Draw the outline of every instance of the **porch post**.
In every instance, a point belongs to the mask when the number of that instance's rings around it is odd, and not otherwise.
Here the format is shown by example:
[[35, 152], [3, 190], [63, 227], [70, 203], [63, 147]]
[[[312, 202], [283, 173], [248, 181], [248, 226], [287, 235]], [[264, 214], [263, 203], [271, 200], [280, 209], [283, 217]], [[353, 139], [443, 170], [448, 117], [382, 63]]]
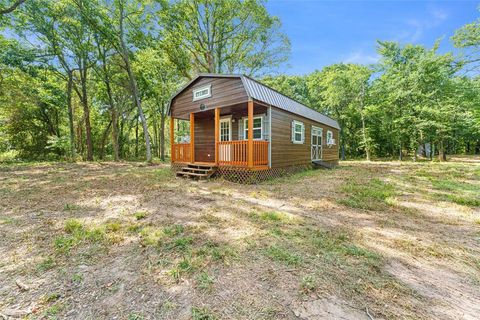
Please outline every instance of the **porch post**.
[[195, 141], [194, 122], [194, 113], [190, 113], [190, 157], [191, 163], [194, 163], [195, 161]]
[[174, 117], [172, 116], [170, 116], [170, 140], [171, 153], [170, 155], [172, 164], [175, 161], [174, 156]]
[[249, 168], [253, 167], [253, 113], [254, 109], [253, 100], [249, 100], [247, 104], [248, 104], [248, 149], [247, 147], [248, 153], [248, 161], [247, 163]]
[[219, 148], [218, 144], [219, 140], [219, 131], [220, 113], [220, 108], [215, 108], [215, 120], [214, 118], [215, 126], [215, 164], [218, 165], [219, 157]]

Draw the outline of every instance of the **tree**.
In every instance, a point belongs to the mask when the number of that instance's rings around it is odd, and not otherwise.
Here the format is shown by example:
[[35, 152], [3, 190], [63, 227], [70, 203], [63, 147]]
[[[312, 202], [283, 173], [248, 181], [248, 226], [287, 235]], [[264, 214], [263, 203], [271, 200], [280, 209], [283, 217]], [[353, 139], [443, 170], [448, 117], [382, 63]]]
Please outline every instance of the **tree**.
[[[457, 30], [452, 38], [452, 40], [455, 46], [456, 47], [464, 50], [464, 55], [462, 58], [462, 63], [468, 64], [469, 68], [468, 67], [467, 71], [472, 71], [480, 69], [480, 19], [477, 20], [464, 26]], [[479, 9], [480, 12], [480, 6]]]
[[[90, 110], [87, 87], [89, 70], [94, 62], [93, 36], [82, 17], [74, 7], [70, 0], [64, 0], [56, 2], [41, 0], [32, 0], [27, 3], [23, 17], [25, 23], [17, 25], [18, 30], [27, 37], [32, 34], [36, 37], [37, 41], [43, 44], [42, 51], [55, 58], [50, 60], [50, 64], [56, 69], [63, 69], [64, 73], [60, 73], [66, 78], [67, 86], [68, 108], [70, 124], [70, 133], [71, 155], [73, 159], [75, 155], [73, 129], [73, 116], [71, 108], [72, 89], [76, 92], [82, 104], [83, 108], [86, 138], [87, 154], [86, 160], [93, 161], [93, 147], [92, 132], [90, 120]], [[25, 34], [24, 28], [28, 30], [31, 34]], [[79, 0], [82, 4], [85, 0]]]
[[160, 18], [163, 28], [163, 46], [170, 58], [178, 67], [186, 77], [191, 77], [191, 73], [205, 72], [214, 73], [245, 73], [249, 75], [258, 75], [274, 69], [287, 60], [290, 47], [289, 39], [280, 30], [280, 22], [278, 18], [270, 15], [261, 1], [255, 0], [199, 0], [193, 1], [182, 0], [171, 3], [164, 2]]
[[445, 158], [445, 144], [452, 136], [452, 124], [459, 120], [455, 116], [460, 110], [454, 100], [452, 81], [454, 75], [458, 68], [451, 53], [440, 55], [436, 53], [440, 43], [436, 43], [431, 50], [418, 45], [407, 45], [402, 47], [396, 42], [379, 42], [379, 52], [382, 56], [380, 66], [383, 73], [379, 78], [385, 98], [384, 107], [393, 110], [394, 131], [399, 143], [400, 157], [402, 153], [402, 148], [406, 145], [411, 148], [415, 157], [419, 145], [424, 141], [426, 136], [430, 136], [439, 147], [439, 158], [442, 162]]
[[[165, 159], [165, 133], [167, 105], [171, 96], [175, 93], [183, 79], [179, 75], [178, 71], [168, 58], [164, 51], [161, 48], [150, 47], [136, 52], [136, 59], [134, 63], [134, 69], [139, 76], [139, 85], [146, 99], [152, 106], [151, 118], [153, 122], [154, 136], [156, 143], [159, 156], [163, 162]], [[156, 115], [160, 115], [160, 130], [157, 130], [158, 124]]]
[[133, 101], [137, 108], [138, 115], [142, 123], [146, 148], [146, 159], [148, 163], [152, 161], [150, 136], [148, 130], [148, 124], [142, 106], [136, 76], [133, 71], [131, 59], [132, 51], [129, 41], [138, 35], [137, 30], [145, 30], [144, 22], [149, 20], [145, 18], [143, 13], [148, 11], [144, 3], [140, 1], [120, 0], [114, 0], [111, 4], [109, 1], [101, 2], [91, 2], [86, 5], [80, 0], [74, 0], [82, 16], [89, 24], [91, 28], [101, 35], [120, 56], [124, 64], [124, 68], [128, 76], [129, 84]]
[[360, 116], [362, 125], [363, 145], [366, 153], [366, 157], [370, 159], [369, 139], [367, 135], [366, 120], [366, 99], [368, 92], [368, 83], [371, 73], [370, 69], [363, 66], [351, 64], [337, 64], [324, 68], [321, 72], [317, 71], [308, 76], [307, 82], [312, 99], [316, 100], [324, 112], [333, 116], [339, 123], [342, 129], [340, 132], [340, 140], [341, 158], [345, 160], [346, 154], [346, 140], [354, 141], [357, 129], [356, 121], [352, 121], [355, 117]]

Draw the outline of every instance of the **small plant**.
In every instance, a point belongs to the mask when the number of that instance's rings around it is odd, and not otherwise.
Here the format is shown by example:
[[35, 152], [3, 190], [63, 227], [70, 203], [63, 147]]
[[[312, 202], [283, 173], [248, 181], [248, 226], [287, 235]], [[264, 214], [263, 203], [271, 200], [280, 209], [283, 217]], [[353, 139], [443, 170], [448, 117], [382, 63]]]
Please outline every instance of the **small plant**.
[[128, 316], [128, 320], [143, 320], [144, 318], [143, 316], [137, 313], [130, 313]]
[[53, 302], [59, 299], [62, 296], [58, 293], [52, 293], [48, 295], [45, 298], [45, 302]]
[[172, 226], [168, 226], [163, 229], [164, 234], [168, 236], [173, 237], [183, 233], [185, 229], [183, 225], [174, 225]]
[[50, 319], [57, 319], [57, 315], [64, 309], [64, 305], [62, 303], [58, 302], [59, 303], [55, 303], [45, 310], [44, 313], [45, 317], [49, 318]]
[[175, 239], [171, 245], [170, 244], [170, 248], [179, 250], [180, 251], [186, 251], [189, 249], [193, 242], [193, 238], [190, 236], [186, 236], [188, 237], [182, 237]]
[[303, 293], [307, 294], [312, 292], [316, 290], [317, 286], [317, 282], [314, 276], [312, 275], [308, 275], [304, 277], [303, 277], [300, 284], [300, 288]]
[[270, 211], [268, 212], [264, 212], [260, 214], [261, 219], [265, 221], [275, 221], [275, 222], [283, 220], [283, 215], [280, 213], [274, 211]]
[[84, 228], [83, 224], [79, 221], [75, 219], [70, 219], [65, 222], [64, 231], [70, 234], [71, 234], [82, 231]]
[[180, 269], [176, 267], [172, 269], [167, 273], [177, 282], [180, 280], [181, 274]]
[[199, 308], [193, 307], [191, 310], [192, 320], [215, 320], [218, 318], [212, 314], [207, 308]]
[[108, 232], [112, 232], [112, 233], [120, 231], [122, 226], [120, 222], [116, 221], [112, 221], [114, 222], [107, 223], [105, 226], [106, 231]]
[[148, 213], [144, 211], [139, 211], [134, 214], [134, 218], [135, 216], [136, 220], [140, 220], [145, 219], [148, 215]]
[[64, 205], [64, 211], [70, 211], [77, 210], [81, 207], [80, 206], [73, 204], [68, 204], [68, 203]]
[[42, 272], [49, 270], [55, 267], [56, 263], [54, 259], [52, 257], [48, 257], [38, 264], [37, 269]]
[[72, 277], [72, 282], [77, 283], [77, 284], [82, 282], [83, 280], [83, 276], [80, 274], [74, 274]]
[[210, 276], [209, 275], [207, 272], [203, 272], [199, 274], [197, 278], [197, 286], [201, 291], [206, 292], [211, 292], [213, 283], [214, 283], [214, 278]]

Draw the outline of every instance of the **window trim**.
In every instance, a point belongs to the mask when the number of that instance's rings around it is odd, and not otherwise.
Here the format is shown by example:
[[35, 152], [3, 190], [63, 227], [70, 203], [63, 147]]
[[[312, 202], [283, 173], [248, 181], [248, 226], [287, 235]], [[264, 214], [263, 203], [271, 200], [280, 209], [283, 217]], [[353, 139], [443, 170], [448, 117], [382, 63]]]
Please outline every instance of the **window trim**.
[[[211, 84], [209, 85], [203, 86], [196, 89], [193, 89], [193, 101], [203, 100], [204, 99], [208, 98], [212, 96], [211, 89]], [[208, 90], [208, 93], [205, 95], [199, 96], [201, 97], [196, 97], [196, 93], [204, 90]]]
[[[255, 116], [253, 117], [253, 121], [254, 123], [255, 119], [259, 119], [261, 120], [261, 124], [260, 128], [254, 128], [254, 130], [256, 130], [260, 129], [261, 134], [260, 137], [261, 138], [253, 138], [253, 140], [263, 140], [263, 136], [264, 132], [263, 128], [264, 126], [263, 115], [259, 115], [261, 116]], [[243, 136], [244, 140], [248, 140], [248, 133], [247, 135], [248, 128], [246, 124], [247, 120], [248, 122], [248, 117], [244, 117], [243, 119], [242, 117], [243, 123]]]
[[232, 141], [232, 133], [233, 129], [232, 122], [232, 117], [230, 114], [229, 116], [225, 116], [220, 118], [219, 123], [219, 141], [221, 141], [221, 124], [222, 122], [226, 122], [229, 123], [229, 140], [227, 141]]
[[[333, 131], [329, 130], [327, 130], [326, 137], [326, 144], [330, 146], [333, 145], [335, 145], [334, 138], [334, 136]], [[328, 136], [331, 135], [331, 137]], [[332, 142], [333, 139], [333, 144]]]
[[[304, 144], [305, 138], [305, 124], [302, 122], [297, 120], [293, 120], [292, 123], [293, 128], [292, 129], [293, 133], [292, 138], [292, 143], [297, 144]], [[297, 130], [296, 132], [296, 127], [297, 125], [301, 125], [301, 128], [300, 133], [301, 137], [300, 141], [296, 140], [296, 134], [298, 134]]]

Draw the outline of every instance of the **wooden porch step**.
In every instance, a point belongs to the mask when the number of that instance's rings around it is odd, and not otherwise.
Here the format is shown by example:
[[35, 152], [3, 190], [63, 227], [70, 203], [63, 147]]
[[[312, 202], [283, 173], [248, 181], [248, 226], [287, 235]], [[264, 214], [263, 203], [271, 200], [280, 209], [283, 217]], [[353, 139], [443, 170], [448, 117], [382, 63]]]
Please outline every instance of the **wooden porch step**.
[[183, 167], [181, 171], [177, 172], [176, 175], [178, 177], [188, 178], [201, 180], [210, 178], [215, 172], [216, 171], [216, 167], [215, 165], [203, 164], [188, 164], [187, 166]]
[[216, 166], [215, 164], [199, 164], [195, 163], [193, 164], [187, 164], [189, 165], [185, 168], [191, 168], [204, 169], [208, 169], [210, 170], [217, 167]]
[[186, 171], [198, 173], [208, 173], [214, 170], [211, 168], [198, 168], [186, 167], [181, 170]]

